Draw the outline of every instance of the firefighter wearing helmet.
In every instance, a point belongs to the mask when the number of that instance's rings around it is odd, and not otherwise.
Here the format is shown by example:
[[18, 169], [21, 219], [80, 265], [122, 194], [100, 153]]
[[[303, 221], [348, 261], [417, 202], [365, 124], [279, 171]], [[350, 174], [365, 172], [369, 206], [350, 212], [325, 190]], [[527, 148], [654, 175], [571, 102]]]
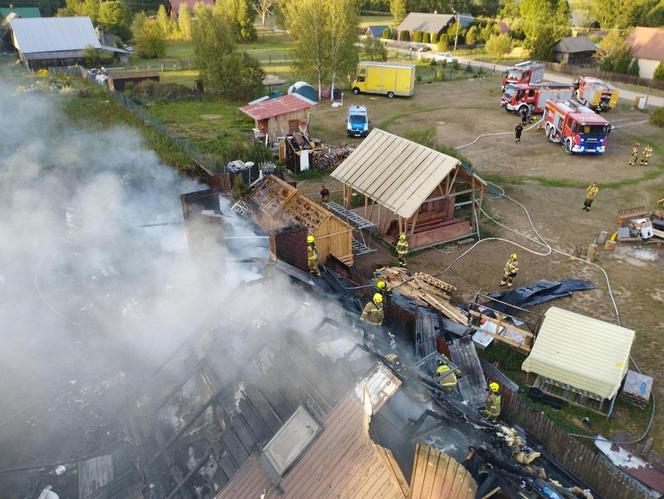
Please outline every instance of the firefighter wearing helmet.
[[307, 258], [308, 266], [310, 273], [313, 273], [316, 277], [320, 277], [320, 271], [318, 266], [319, 260], [315, 242], [315, 237], [312, 235], [307, 235]]
[[637, 162], [639, 154], [640, 148], [640, 142], [639, 144], [638, 142], [633, 144], [631, 155], [631, 159], [629, 163], [629, 166], [635, 166]]
[[500, 387], [497, 382], [493, 381], [494, 382], [489, 383], [489, 393], [486, 399], [485, 404], [485, 408], [481, 411], [483, 416], [492, 421], [496, 421], [500, 415], [501, 409], [501, 402]]
[[442, 387], [446, 389], [451, 389], [456, 387], [458, 380], [461, 376], [461, 371], [458, 369], [451, 370], [453, 369], [448, 364], [449, 361], [445, 355], [443, 355], [443, 359], [437, 361], [438, 365], [436, 369], [436, 376], [439, 377], [438, 384]]
[[389, 296], [391, 292], [385, 281], [379, 279], [376, 283], [376, 292], [381, 294], [384, 302]]
[[503, 286], [511, 287], [519, 269], [518, 255], [516, 253], [512, 253], [509, 258], [505, 265], [504, 270], [504, 274], [502, 279], [500, 285]]
[[381, 327], [384, 319], [383, 300], [383, 296], [379, 293], [374, 293], [371, 301], [366, 304], [361, 315], [360, 320], [364, 321], [374, 326]]
[[407, 240], [407, 237], [405, 233], [400, 233], [396, 246], [396, 249], [398, 257], [399, 265], [405, 268], [406, 266], [406, 262], [405, 258], [409, 251], [409, 244]]

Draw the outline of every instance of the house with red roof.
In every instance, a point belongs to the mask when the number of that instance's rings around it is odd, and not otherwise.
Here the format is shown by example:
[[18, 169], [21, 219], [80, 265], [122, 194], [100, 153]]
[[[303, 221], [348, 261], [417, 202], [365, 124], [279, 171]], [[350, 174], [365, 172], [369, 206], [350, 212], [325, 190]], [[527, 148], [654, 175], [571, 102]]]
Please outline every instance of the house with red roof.
[[277, 137], [284, 136], [298, 132], [307, 134], [311, 107], [316, 103], [298, 94], [291, 94], [274, 98], [264, 97], [251, 102], [247, 105], [240, 108], [243, 113], [254, 119], [257, 135], [265, 136], [268, 142], [274, 142]]

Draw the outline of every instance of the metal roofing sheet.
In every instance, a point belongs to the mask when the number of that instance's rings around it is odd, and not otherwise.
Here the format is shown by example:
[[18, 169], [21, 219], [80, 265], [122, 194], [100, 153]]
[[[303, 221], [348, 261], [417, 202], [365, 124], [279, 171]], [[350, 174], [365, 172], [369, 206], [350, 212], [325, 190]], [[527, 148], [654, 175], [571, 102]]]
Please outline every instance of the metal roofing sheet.
[[332, 176], [402, 217], [409, 218], [415, 214], [421, 205], [439, 185], [460, 163], [457, 159], [406, 139], [397, 136], [379, 129], [374, 129], [364, 141], [332, 172]]
[[40, 11], [38, 7], [2, 7], [0, 10], [0, 21], [2, 17], [7, 17], [9, 14], [14, 13], [20, 18], [34, 18], [41, 17]]
[[14, 37], [16, 48], [23, 53], [81, 50], [87, 47], [102, 48], [90, 18], [86, 16], [76, 17], [25, 18], [17, 18], [10, 21]]
[[524, 371], [538, 374], [567, 385], [596, 394], [608, 399], [615, 396], [628, 369], [629, 357], [635, 334], [632, 330], [555, 307], [551, 307], [546, 313], [532, 350], [522, 365]]
[[290, 94], [273, 99], [269, 99], [241, 107], [240, 110], [255, 120], [261, 120], [310, 108], [314, 103], [311, 102], [295, 94]]
[[557, 44], [555, 49], [560, 52], [567, 53], [592, 52], [597, 51], [597, 46], [586, 36], [571, 36], [567, 37], [563, 37]]

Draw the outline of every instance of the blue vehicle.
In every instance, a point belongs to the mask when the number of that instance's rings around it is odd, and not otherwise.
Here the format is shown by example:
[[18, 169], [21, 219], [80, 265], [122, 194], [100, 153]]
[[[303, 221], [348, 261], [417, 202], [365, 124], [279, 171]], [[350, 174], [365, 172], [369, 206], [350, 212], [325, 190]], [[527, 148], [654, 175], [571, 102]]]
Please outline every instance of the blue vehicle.
[[346, 126], [346, 132], [348, 136], [366, 137], [369, 132], [369, 122], [366, 106], [351, 106], [348, 112], [348, 116]]

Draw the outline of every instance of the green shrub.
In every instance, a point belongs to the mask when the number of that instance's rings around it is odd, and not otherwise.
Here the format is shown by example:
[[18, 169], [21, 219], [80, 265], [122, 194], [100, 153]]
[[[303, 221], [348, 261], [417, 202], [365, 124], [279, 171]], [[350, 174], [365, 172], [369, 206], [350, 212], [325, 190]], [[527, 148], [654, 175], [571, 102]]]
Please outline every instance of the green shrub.
[[421, 43], [422, 41], [423, 33], [420, 31], [415, 31], [413, 38], [413, 41], [416, 43]]
[[444, 52], [448, 50], [448, 45], [447, 41], [445, 37], [441, 37], [437, 43], [437, 51], [442, 52]]
[[467, 45], [469, 45], [473, 46], [477, 42], [478, 36], [478, 30], [476, 26], [471, 26], [468, 30], [466, 34], [466, 38], [465, 40]]
[[458, 61], [459, 60], [454, 60], [450, 65], [453, 70], [458, 71], [460, 70], [460, 65]]
[[664, 108], [657, 108], [652, 114], [650, 118], [650, 123], [661, 128], [664, 128]]
[[499, 35], [491, 35], [489, 39], [486, 43], [486, 50], [488, 54], [494, 57], [503, 57], [508, 54], [511, 50], [511, 41], [509, 37], [504, 34]]
[[439, 34], [436, 32], [435, 32], [431, 34], [431, 43], [433, 44], [437, 44], [439, 41]]
[[663, 81], [664, 81], [664, 61], [663, 61], [658, 64], [658, 65], [654, 73], [654, 80]]
[[392, 34], [389, 27], [387, 27], [383, 30], [382, 34], [382, 38], [385, 39], [390, 39], [392, 36]]
[[399, 38], [399, 31], [397, 31], [396, 29], [392, 31], [391, 35], [393, 40], [398, 40]]
[[634, 58], [631, 62], [628, 69], [628, 74], [632, 76], [639, 76], [640, 70], [639, 66], [638, 59]]
[[416, 80], [417, 82], [421, 82], [422, 80], [422, 75], [420, 74], [416, 74]]
[[406, 30], [400, 32], [400, 40], [403, 41], [410, 41], [410, 32]]
[[431, 43], [430, 34], [431, 33], [426, 32], [424, 34], [423, 32], [422, 41], [424, 43]]

